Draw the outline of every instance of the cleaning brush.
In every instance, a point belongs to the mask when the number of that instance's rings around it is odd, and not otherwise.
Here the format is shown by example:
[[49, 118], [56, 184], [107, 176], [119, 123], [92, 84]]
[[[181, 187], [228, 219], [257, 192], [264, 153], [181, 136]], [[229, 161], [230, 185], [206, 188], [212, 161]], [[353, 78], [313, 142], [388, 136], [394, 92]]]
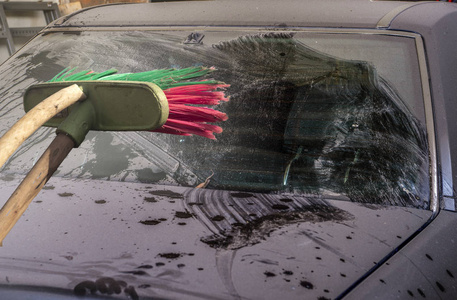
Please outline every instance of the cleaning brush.
[[[196, 79], [207, 75], [216, 69], [198, 66], [181, 69], [160, 69], [137, 73], [120, 73], [115, 69], [111, 69], [100, 73], [89, 70], [75, 72], [76, 68], [71, 69], [67, 68], [62, 71], [49, 81], [51, 82], [68, 81], [107, 80], [114, 81], [137, 81], [154, 83], [161, 88], [166, 96], [169, 106], [169, 115], [165, 125], [152, 131], [156, 132], [186, 136], [197, 135], [211, 139], [215, 139], [214, 133], [221, 133], [223, 128], [209, 123], [215, 123], [227, 120], [228, 118], [226, 114], [206, 106], [218, 105], [222, 101], [228, 101], [223, 90], [230, 86], [222, 82], [214, 80], [198, 80]], [[196, 105], [205, 105], [204, 107]]]

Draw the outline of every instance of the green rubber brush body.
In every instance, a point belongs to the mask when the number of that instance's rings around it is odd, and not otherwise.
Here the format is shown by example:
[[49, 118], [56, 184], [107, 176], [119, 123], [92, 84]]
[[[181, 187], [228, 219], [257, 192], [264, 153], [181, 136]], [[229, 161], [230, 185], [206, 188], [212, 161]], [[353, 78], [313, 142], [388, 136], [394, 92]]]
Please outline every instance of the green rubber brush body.
[[83, 140], [89, 130], [106, 131], [136, 131], [153, 130], [161, 126], [166, 122], [169, 113], [168, 102], [164, 93], [157, 85], [148, 82], [98, 81], [78, 81], [74, 82], [67, 81], [38, 84], [32, 86], [26, 90], [24, 97], [24, 108], [26, 112], [32, 108], [44, 99], [63, 88], [76, 83], [81, 87], [87, 99], [79, 102], [64, 110], [46, 123], [45, 126], [58, 127], [58, 132], [63, 132], [71, 136], [78, 146]]

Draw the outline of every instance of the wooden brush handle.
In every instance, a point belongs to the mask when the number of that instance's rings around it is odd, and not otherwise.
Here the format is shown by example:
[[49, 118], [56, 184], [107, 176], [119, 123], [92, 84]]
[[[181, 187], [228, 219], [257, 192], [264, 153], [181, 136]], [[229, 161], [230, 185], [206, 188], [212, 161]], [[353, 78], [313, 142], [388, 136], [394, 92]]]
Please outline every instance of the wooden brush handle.
[[24, 179], [0, 210], [0, 244], [25, 211], [30, 203], [39, 192], [74, 146], [73, 140], [64, 134], [58, 134], [50, 145]]
[[0, 166], [1, 168], [8, 159], [27, 138], [46, 122], [61, 111], [79, 100], [86, 97], [78, 85], [74, 84], [59, 91], [45, 99], [33, 108], [7, 131], [0, 140]]

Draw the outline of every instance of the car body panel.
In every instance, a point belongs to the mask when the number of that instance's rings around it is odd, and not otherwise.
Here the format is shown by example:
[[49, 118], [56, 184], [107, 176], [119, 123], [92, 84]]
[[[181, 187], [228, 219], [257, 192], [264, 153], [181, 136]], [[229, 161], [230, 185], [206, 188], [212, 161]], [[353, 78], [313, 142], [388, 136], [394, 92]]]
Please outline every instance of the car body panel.
[[442, 211], [436, 219], [419, 235], [384, 264], [371, 276], [366, 279], [363, 284], [355, 288], [345, 299], [399, 299], [416, 298], [439, 299], [454, 299], [457, 292], [457, 286], [455, 256], [456, 245], [457, 241], [455, 231], [457, 224], [455, 212]]
[[[337, 1], [322, 1], [312, 0], [304, 2], [297, 0], [287, 0], [280, 3], [272, 1], [256, 0], [247, 2], [236, 0], [234, 1], [193, 1], [161, 2], [150, 4], [138, 4], [138, 8], [114, 5], [88, 8], [82, 13], [78, 12], [60, 19], [53, 24], [57, 26], [68, 27], [117, 26], [232, 26], [242, 26], [321, 27], [368, 28], [376, 28], [383, 17], [393, 11], [397, 13], [419, 3], [392, 1]], [[135, 18], [130, 18], [129, 8], [135, 11]], [[109, 17], [110, 13], [119, 16], [115, 21]], [[242, 11], [238, 8], [242, 6]]]
[[[353, 282], [378, 263], [385, 253], [392, 251], [431, 216], [431, 212], [417, 209], [398, 208], [305, 197], [242, 193], [225, 191], [147, 185], [135, 183], [53, 178], [34, 201], [18, 224], [4, 241], [0, 257], [0, 284], [14, 286], [29, 285], [73, 290], [81, 283], [107, 277], [126, 282], [142, 297], [213, 299], [275, 299], [281, 296], [296, 298], [304, 295], [314, 298], [321, 296], [334, 298]], [[19, 179], [10, 176], [1, 193], [7, 194], [13, 191]]]

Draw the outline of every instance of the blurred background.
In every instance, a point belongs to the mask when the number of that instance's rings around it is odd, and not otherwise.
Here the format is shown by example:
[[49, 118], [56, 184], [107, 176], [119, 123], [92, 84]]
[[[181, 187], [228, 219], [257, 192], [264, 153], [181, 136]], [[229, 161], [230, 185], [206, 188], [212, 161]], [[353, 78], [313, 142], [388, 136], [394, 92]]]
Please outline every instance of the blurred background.
[[61, 0], [45, 1], [15, 0], [13, 1], [0, 1], [0, 25], [1, 29], [0, 36], [0, 63], [2, 63], [13, 53], [21, 47], [45, 26], [61, 16], [67, 15], [87, 7], [111, 3], [134, 3], [155, 2], [150, 0]]

